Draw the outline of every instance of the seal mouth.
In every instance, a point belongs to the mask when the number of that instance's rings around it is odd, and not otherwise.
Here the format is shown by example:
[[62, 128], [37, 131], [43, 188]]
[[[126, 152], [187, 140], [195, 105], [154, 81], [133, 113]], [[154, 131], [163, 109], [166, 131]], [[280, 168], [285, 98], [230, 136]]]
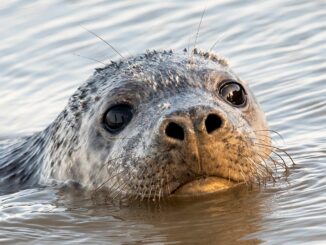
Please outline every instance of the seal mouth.
[[218, 192], [232, 188], [241, 184], [241, 182], [235, 182], [232, 180], [230, 180], [223, 178], [215, 176], [203, 176], [205, 177], [201, 177], [194, 180], [189, 181], [178, 186], [171, 194], [176, 195], [198, 195], [209, 194]]

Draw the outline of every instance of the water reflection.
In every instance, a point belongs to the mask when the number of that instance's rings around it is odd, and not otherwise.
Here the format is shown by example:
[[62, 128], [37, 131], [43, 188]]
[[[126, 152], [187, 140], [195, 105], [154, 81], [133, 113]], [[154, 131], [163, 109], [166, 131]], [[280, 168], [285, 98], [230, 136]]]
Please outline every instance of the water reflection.
[[120, 233], [123, 228], [126, 233], [124, 237], [120, 235], [118, 241], [125, 241], [129, 243], [143, 242], [186, 243], [186, 244], [199, 243], [207, 244], [232, 243], [237, 242], [241, 244], [259, 244], [260, 240], [256, 238], [247, 238], [247, 236], [262, 229], [261, 225], [262, 213], [271, 208], [272, 204], [270, 201], [272, 195], [268, 194], [262, 195], [259, 190], [248, 190], [246, 186], [232, 191], [228, 191], [222, 194], [217, 194], [204, 197], [182, 198], [174, 198], [157, 203], [149, 202], [141, 203], [137, 202], [127, 205], [122, 206], [109, 204], [97, 203], [95, 206], [93, 201], [87, 201], [80, 205], [80, 200], [87, 200], [83, 197], [72, 197], [68, 198], [67, 194], [63, 195], [61, 201], [69, 211], [70, 216], [86, 215], [93, 218], [86, 222], [83, 226], [79, 226], [78, 232], [92, 233], [94, 232], [102, 234], [103, 236], [113, 238], [115, 233]]

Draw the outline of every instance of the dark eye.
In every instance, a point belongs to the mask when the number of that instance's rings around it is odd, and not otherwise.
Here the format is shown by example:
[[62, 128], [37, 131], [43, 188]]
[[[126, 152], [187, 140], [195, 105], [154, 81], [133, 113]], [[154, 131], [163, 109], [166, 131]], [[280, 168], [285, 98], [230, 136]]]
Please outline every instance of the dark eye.
[[228, 102], [235, 106], [240, 107], [245, 105], [246, 101], [246, 93], [242, 86], [238, 83], [232, 80], [225, 82], [221, 87], [219, 92], [223, 99]]
[[116, 105], [110, 108], [107, 112], [105, 116], [104, 121], [105, 125], [109, 132], [114, 133], [121, 131], [131, 120], [133, 115], [131, 106], [124, 104], [119, 104], [121, 105]]

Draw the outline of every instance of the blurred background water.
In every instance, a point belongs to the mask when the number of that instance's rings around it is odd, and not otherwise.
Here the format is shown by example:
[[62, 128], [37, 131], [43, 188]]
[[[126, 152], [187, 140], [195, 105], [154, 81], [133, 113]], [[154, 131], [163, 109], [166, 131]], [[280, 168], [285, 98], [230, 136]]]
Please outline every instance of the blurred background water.
[[57, 191], [50, 188], [24, 190], [17, 193], [0, 196], [0, 244], [19, 243], [47, 244], [59, 241], [69, 244], [83, 243], [110, 244], [142, 244], [146, 243], [167, 244], [261, 244], [326, 244], [326, 238], [326, 67], [326, 1], [285, 0], [245, 1], [236, 0], [208, 1], [119, 1], [97, 0], [88, 1], [60, 0], [45, 1], [5, 0], [0, 2], [0, 139], [13, 138], [44, 129], [64, 107], [70, 95], [100, 64], [90, 59], [102, 61], [119, 58], [110, 48], [83, 28], [88, 28], [107, 40], [126, 56], [143, 52], [147, 49], [169, 49], [180, 50], [193, 44], [202, 12], [206, 4], [206, 12], [200, 29], [197, 47], [209, 49], [217, 42], [213, 49], [229, 59], [232, 67], [244, 79], [249, 81], [267, 116], [271, 128], [282, 134], [286, 142], [278, 141], [293, 157], [297, 165], [291, 170], [288, 182], [256, 191], [245, 191], [196, 200], [181, 200], [154, 208], [144, 207], [124, 208], [78, 201], [68, 196], [62, 197]]

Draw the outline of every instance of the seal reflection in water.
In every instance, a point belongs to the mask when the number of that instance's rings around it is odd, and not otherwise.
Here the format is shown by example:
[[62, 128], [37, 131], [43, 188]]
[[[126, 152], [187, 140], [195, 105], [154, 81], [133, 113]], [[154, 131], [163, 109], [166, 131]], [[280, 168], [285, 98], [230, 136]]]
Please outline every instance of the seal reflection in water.
[[231, 187], [236, 183], [245, 183], [260, 182], [268, 177], [272, 177], [272, 169], [268, 161], [272, 148], [264, 114], [247, 84], [232, 71], [225, 60], [216, 54], [195, 49], [190, 54], [185, 50], [179, 53], [168, 51], [153, 51], [134, 57], [127, 58], [99, 69], [72, 95], [67, 106], [54, 122], [43, 131], [18, 142], [7, 145], [1, 150], [0, 157], [1, 185], [25, 188], [55, 180], [61, 181], [72, 180], [91, 190], [105, 190], [113, 196], [135, 196], [141, 198], [168, 196], [175, 193], [184, 194], [194, 194], [212, 192]]

